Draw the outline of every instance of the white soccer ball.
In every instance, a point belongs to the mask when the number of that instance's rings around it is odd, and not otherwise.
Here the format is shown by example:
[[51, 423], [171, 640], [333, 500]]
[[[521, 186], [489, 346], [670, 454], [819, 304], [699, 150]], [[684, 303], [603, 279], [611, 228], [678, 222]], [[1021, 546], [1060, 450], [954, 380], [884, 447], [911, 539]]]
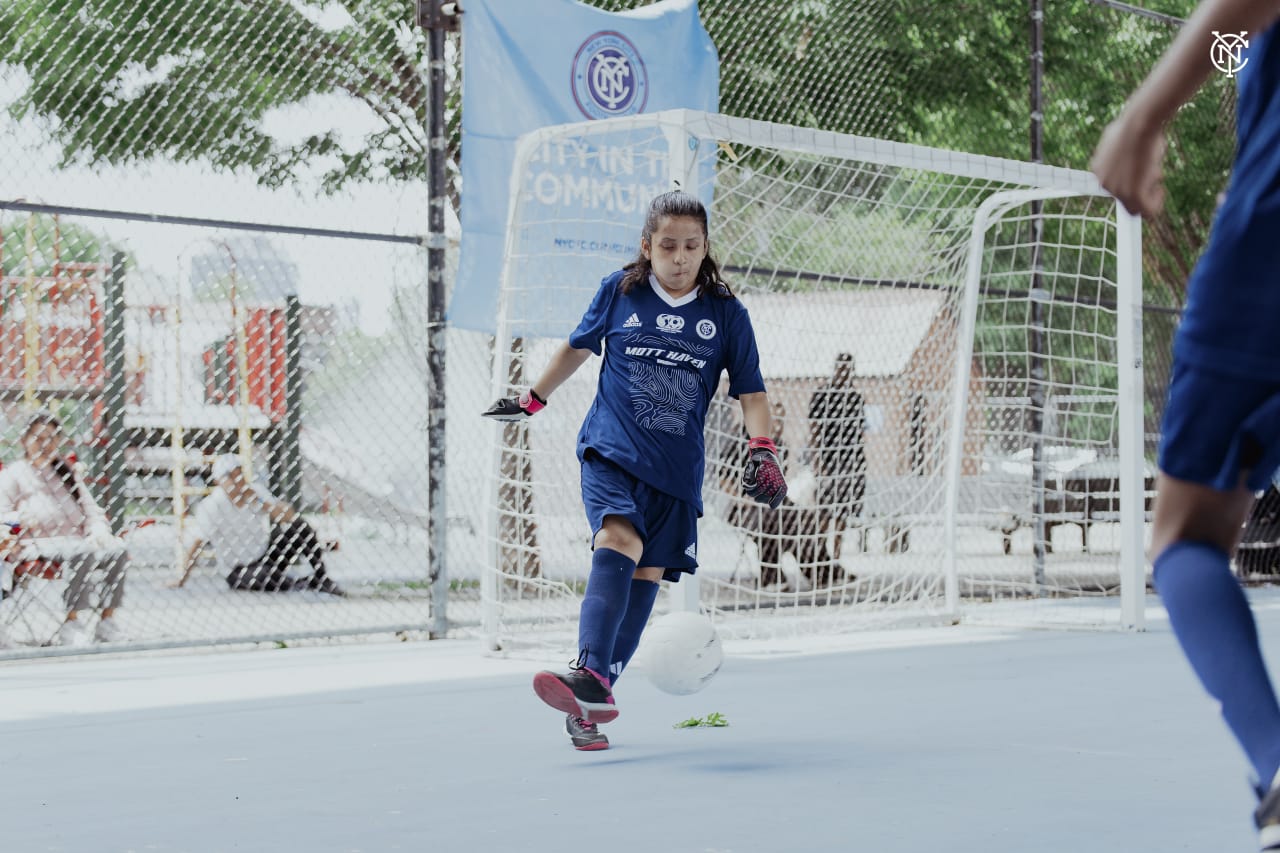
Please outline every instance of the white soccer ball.
[[646, 671], [651, 682], [659, 689], [669, 694], [686, 695], [698, 692], [708, 684], [721, 667], [723, 660], [723, 651], [720, 639], [712, 622], [703, 614], [685, 611], [667, 613], [655, 621], [644, 633]]

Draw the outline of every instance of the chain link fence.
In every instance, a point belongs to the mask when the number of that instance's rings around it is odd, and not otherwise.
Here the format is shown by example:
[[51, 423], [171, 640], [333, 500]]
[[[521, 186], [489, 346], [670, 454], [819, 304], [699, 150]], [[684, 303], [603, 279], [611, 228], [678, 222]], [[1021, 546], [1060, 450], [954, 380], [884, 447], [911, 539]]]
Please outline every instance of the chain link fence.
[[[430, 488], [427, 361], [428, 47], [412, 2], [385, 0], [340, 4], [302, 0], [227, 4], [204, 0], [72, 0], [58, 4], [12, 0], [0, 4], [0, 231], [0, 483], [20, 483], [32, 453], [23, 436], [32, 412], [55, 411], [84, 489], [106, 513], [130, 556], [118, 613], [100, 589], [80, 614], [84, 632], [56, 636], [73, 603], [78, 562], [32, 551], [10, 566], [0, 621], [12, 643], [0, 656], [39, 654], [49, 642], [91, 642], [107, 608], [107, 648], [424, 631], [436, 618], [463, 634], [480, 622], [480, 577], [494, 562], [477, 529], [487, 509], [473, 472], [454, 464], [441, 474], [448, 503], [442, 578], [432, 577], [427, 540]], [[744, 0], [703, 0], [699, 9], [721, 58], [722, 113], [1026, 160], [1032, 106], [1028, 4], [1006, 0], [981, 7], [906, 0], [828, 0], [791, 4]], [[1043, 161], [1083, 169], [1101, 127], [1167, 44], [1192, 2], [1153, 3], [1151, 9], [1082, 0], [1044, 0]], [[1181, 115], [1173, 130], [1168, 212], [1145, 231], [1148, 435], [1155, 436], [1181, 286], [1202, 243], [1230, 158], [1231, 87], [1217, 80]], [[201, 505], [219, 492], [212, 463], [236, 453], [259, 495], [300, 518], [318, 545], [312, 556], [238, 590], [229, 583], [240, 549], [198, 519]], [[474, 447], [493, 354], [485, 335], [448, 331], [445, 447]], [[460, 203], [460, 38], [451, 32], [445, 41], [449, 222]], [[616, 12], [645, 5], [633, 0], [587, 0]], [[451, 224], [445, 281], [451, 284], [457, 234]], [[223, 540], [187, 561], [195, 539]], [[267, 541], [269, 524], [261, 517], [248, 541]], [[315, 583], [319, 567], [344, 595]], [[24, 548], [47, 530], [27, 524]]]
[[[24, 523], [4, 583], [13, 592], [0, 606], [10, 656], [28, 654], [49, 644], [94, 649], [93, 639], [148, 646], [427, 631], [436, 615], [428, 551], [427, 306], [427, 89], [425, 36], [414, 25], [413, 4], [234, 4], [178, 2], [41, 4], [16, 2], [0, 5], [0, 101], [4, 102], [0, 224], [4, 239], [0, 262], [0, 516]], [[26, 426], [33, 413], [48, 411], [62, 419], [63, 455], [74, 454], [78, 488], [104, 511], [129, 557], [122, 588], [97, 567], [81, 579], [82, 549], [100, 554], [111, 545], [93, 537], [94, 507], [63, 507], [71, 521], [59, 524], [39, 512], [40, 500], [61, 497]], [[450, 617], [461, 629], [477, 618], [461, 590]], [[241, 473], [216, 478], [214, 463], [225, 456], [241, 462]], [[62, 627], [68, 613], [78, 611], [78, 631]]]
[[[729, 114], [1021, 160], [1033, 159], [1031, 130], [1038, 113], [1043, 163], [1085, 170], [1101, 130], [1167, 47], [1196, 3], [1191, 0], [1133, 4], [1100, 0], [1057, 0], [948, 4], [903, 0], [854, 0], [781, 5], [757, 0], [702, 0], [700, 13], [722, 57], [721, 111]], [[1171, 364], [1172, 334], [1187, 279], [1207, 237], [1218, 192], [1224, 187], [1234, 148], [1234, 85], [1225, 75], [1212, 80], [1172, 123], [1166, 171], [1168, 196], [1163, 215], [1144, 225], [1144, 303], [1148, 458], [1154, 460], [1166, 380]], [[1037, 98], [1033, 69], [1032, 10], [1038, 6], [1043, 16], [1041, 81]], [[593, 5], [618, 11], [643, 5], [625, 0], [587, 0]], [[1046, 398], [1066, 390], [1048, 386]]]

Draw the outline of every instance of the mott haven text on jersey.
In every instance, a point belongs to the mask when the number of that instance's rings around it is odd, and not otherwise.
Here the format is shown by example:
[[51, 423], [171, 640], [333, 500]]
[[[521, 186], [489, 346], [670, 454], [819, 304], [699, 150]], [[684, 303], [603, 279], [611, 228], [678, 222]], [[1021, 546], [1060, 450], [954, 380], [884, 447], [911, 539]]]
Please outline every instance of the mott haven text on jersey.
[[642, 358], [653, 358], [660, 364], [674, 366], [678, 363], [686, 362], [701, 370], [707, 365], [707, 361], [692, 354], [659, 347], [627, 346], [625, 350], [625, 355]]

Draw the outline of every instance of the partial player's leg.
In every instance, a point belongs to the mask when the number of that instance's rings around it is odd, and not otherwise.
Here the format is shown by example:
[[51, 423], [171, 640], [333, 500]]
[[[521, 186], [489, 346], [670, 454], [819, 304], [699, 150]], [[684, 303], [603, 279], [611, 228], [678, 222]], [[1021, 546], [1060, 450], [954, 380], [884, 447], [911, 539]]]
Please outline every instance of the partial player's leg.
[[304, 587], [334, 595], [342, 596], [346, 593], [327, 576], [324, 561], [324, 548], [314, 528], [302, 518], [295, 518], [292, 522], [273, 526], [266, 560], [273, 565], [281, 567], [278, 572], [282, 578], [292, 564], [299, 561], [305, 561], [313, 568], [310, 578], [300, 579], [291, 585], [297, 588]]
[[618, 515], [607, 515], [596, 534], [590, 575], [580, 612], [579, 629], [579, 658], [568, 673], [562, 674], [544, 671], [537, 674], [533, 682], [535, 691], [544, 702], [560, 711], [581, 717], [590, 723], [604, 723], [615, 719], [618, 712], [613, 698], [608, 675], [620, 626], [626, 612], [632, 580], [643, 546], [639, 535], [628, 519]]
[[[1209, 694], [1219, 701], [1224, 719], [1254, 768], [1262, 795], [1272, 788], [1280, 767], [1280, 708], [1262, 655], [1255, 622], [1245, 594], [1230, 567], [1230, 556], [1238, 543], [1256, 489], [1267, 482], [1280, 454], [1280, 386], [1206, 371], [1175, 363], [1163, 425], [1152, 547], [1155, 584], [1168, 613], [1171, 626], [1191, 666]], [[1280, 805], [1268, 794], [1262, 802], [1273, 804], [1266, 814], [1261, 806], [1257, 816], [1263, 850], [1280, 850]]]
[[[1243, 590], [1230, 568], [1229, 557], [1237, 542], [1253, 496], [1246, 487], [1224, 492], [1161, 475], [1158, 481], [1153, 540], [1155, 583], [1170, 619], [1171, 626], [1187, 658], [1207, 692], [1219, 702], [1223, 718], [1247, 756], [1258, 779], [1260, 794], [1273, 788], [1280, 766], [1280, 709], [1260, 648], [1255, 620]], [[1257, 815], [1263, 850], [1280, 850], [1280, 800], [1269, 794]]]
[[698, 516], [695, 506], [668, 495], [652, 493], [646, 497], [644, 523], [649, 533], [630, 587], [628, 605], [618, 632], [609, 672], [611, 686], [616, 683], [636, 652], [657, 598], [660, 581], [678, 582], [682, 575], [697, 570]]
[[656, 600], [664, 570], [660, 568], [645, 567], [637, 569], [631, 584], [628, 605], [619, 630], [609, 671], [610, 686], [615, 685], [636, 651]]

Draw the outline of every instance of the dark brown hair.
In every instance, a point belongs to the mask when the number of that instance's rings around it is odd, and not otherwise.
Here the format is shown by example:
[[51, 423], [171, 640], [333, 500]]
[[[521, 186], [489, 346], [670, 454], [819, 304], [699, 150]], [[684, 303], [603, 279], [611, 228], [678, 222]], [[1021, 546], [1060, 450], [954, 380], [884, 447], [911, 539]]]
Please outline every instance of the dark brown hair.
[[[705, 206], [694, 195], [678, 190], [657, 195], [650, 204], [641, 235], [642, 241], [651, 242], [653, 234], [667, 217], [686, 217], [698, 220], [701, 226], [704, 238], [709, 241], [708, 216]], [[698, 297], [710, 294], [722, 298], [734, 298], [733, 293], [722, 277], [717, 263], [708, 251], [701, 263], [697, 276]], [[647, 281], [652, 271], [651, 260], [644, 255], [643, 248], [635, 259], [624, 267], [624, 274], [619, 284], [620, 291], [624, 294], [629, 294], [634, 287]]]
[[[74, 470], [68, 461], [60, 455], [55, 455], [50, 466], [59, 477], [70, 493], [78, 502], [80, 498], [80, 491]], [[25, 440], [38, 426], [51, 425], [61, 434], [63, 425], [60, 419], [52, 413], [45, 411], [38, 411], [29, 418], [22, 434]]]

